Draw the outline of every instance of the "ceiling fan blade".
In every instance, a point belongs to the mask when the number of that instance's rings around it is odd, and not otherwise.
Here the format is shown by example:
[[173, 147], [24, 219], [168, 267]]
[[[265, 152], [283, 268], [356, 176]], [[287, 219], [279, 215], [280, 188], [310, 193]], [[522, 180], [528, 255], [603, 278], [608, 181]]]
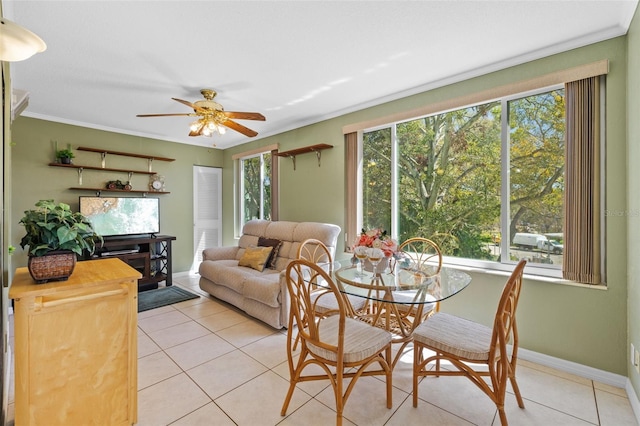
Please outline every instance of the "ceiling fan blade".
[[204, 109], [195, 104], [191, 102], [176, 98], [171, 98], [174, 100], [192, 108], [193, 110], [197, 112], [201, 112], [205, 111]]
[[191, 130], [189, 134], [190, 137], [200, 136], [205, 124], [204, 120], [203, 122], [201, 122], [199, 127], [195, 130]]
[[194, 116], [197, 114], [191, 113], [169, 113], [167, 114], [139, 114], [135, 116], [140, 117], [153, 117], [172, 116]]
[[235, 119], [239, 119], [256, 120], [265, 121], [265, 117], [262, 114], [253, 112], [237, 112], [223, 111], [224, 114], [229, 118]]
[[194, 109], [196, 109], [196, 105], [188, 101], [176, 98], [171, 98], [174, 100], [181, 103]]
[[231, 120], [228, 119], [221, 123], [221, 124], [231, 129], [241, 133], [249, 137], [253, 137], [257, 135], [258, 133], [242, 125]]

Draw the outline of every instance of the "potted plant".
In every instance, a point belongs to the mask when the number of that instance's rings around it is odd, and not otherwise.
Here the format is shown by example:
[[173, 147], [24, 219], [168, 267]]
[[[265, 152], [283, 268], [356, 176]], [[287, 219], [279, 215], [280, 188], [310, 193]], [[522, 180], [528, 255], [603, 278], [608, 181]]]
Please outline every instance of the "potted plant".
[[56, 153], [56, 158], [63, 164], [71, 164], [71, 158], [72, 160], [75, 156], [71, 149], [67, 148], [68, 149], [57, 150]]
[[35, 204], [36, 208], [24, 212], [24, 216], [19, 223], [25, 227], [26, 234], [20, 242], [22, 248], [28, 247], [29, 260], [28, 265], [29, 271], [36, 282], [41, 283], [51, 280], [66, 280], [71, 274], [75, 266], [76, 256], [81, 256], [85, 250], [91, 254], [93, 253], [97, 242], [102, 242], [102, 238], [94, 232], [93, 228], [84, 215], [79, 212], [72, 212], [70, 206], [64, 203], [55, 204], [53, 200], [40, 200]]

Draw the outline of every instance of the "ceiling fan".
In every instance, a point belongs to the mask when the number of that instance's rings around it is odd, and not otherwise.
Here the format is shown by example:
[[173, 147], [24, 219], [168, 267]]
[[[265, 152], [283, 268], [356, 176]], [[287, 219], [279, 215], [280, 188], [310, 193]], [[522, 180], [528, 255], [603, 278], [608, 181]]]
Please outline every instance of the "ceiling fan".
[[181, 99], [173, 98], [172, 99], [192, 108], [195, 112], [189, 113], [145, 114], [138, 114], [137, 117], [187, 116], [200, 117], [190, 124], [190, 131], [189, 136], [202, 136], [211, 137], [216, 130], [220, 134], [225, 134], [225, 126], [249, 137], [255, 137], [258, 133], [232, 120], [233, 119], [258, 120], [264, 121], [265, 117], [262, 114], [253, 112], [235, 112], [225, 111], [221, 105], [213, 100], [217, 93], [213, 90], [209, 89], [203, 89], [200, 91], [205, 100], [199, 100], [192, 103]]

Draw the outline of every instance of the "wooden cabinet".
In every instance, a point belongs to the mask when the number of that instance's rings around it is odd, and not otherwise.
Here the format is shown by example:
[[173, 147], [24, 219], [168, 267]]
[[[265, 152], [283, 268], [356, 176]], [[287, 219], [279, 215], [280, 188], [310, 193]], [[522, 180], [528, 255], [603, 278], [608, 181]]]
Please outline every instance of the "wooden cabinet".
[[117, 258], [97, 261], [78, 262], [71, 277], [66, 281], [35, 284], [26, 268], [17, 268], [8, 296], [15, 301], [14, 327], [15, 333], [15, 425], [130, 425], [137, 422], [137, 283], [140, 273]]
[[171, 243], [177, 237], [162, 235], [156, 235], [149, 237], [138, 237], [105, 239], [104, 243], [95, 253], [94, 258], [104, 259], [109, 258], [118, 258], [133, 267], [141, 273], [141, 277], [138, 283], [138, 290], [143, 291], [158, 288], [158, 283], [165, 281], [166, 286], [172, 286], [172, 266]]

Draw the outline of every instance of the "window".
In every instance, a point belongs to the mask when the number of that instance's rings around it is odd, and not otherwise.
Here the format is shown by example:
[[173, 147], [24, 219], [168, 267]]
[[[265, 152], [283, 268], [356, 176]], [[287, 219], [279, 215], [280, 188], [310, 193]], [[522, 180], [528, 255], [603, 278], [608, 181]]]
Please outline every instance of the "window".
[[362, 135], [362, 157], [361, 166], [362, 226], [367, 229], [377, 227], [389, 230], [401, 242], [413, 236], [422, 236], [434, 240], [441, 248], [448, 262], [499, 269], [503, 263], [509, 267], [524, 257], [545, 274], [559, 276], [562, 264], [564, 209], [564, 146], [565, 134], [564, 89], [559, 87], [511, 97], [366, 130]]
[[270, 170], [271, 158], [271, 154], [267, 152], [249, 158], [241, 159], [240, 165], [242, 188], [241, 206], [242, 218], [241, 222], [243, 224], [252, 219], [260, 219], [271, 220], [271, 175]]

